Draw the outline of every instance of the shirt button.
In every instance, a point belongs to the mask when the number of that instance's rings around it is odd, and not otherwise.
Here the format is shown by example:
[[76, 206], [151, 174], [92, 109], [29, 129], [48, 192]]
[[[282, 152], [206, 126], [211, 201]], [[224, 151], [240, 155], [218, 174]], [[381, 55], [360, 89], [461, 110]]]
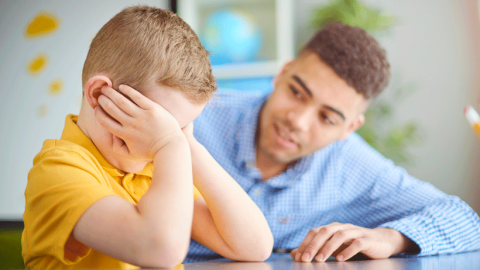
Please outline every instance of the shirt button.
[[247, 161], [246, 163], [246, 167], [249, 168], [250, 168], [254, 167], [254, 163], [251, 161]]
[[256, 188], [253, 193], [256, 197], [257, 196], [261, 194], [261, 192], [260, 188]]
[[134, 193], [136, 195], [141, 195], [141, 192], [137, 190], [135, 190]]
[[279, 218], [276, 220], [280, 223], [281, 223], [285, 224], [289, 222], [290, 221], [290, 217], [288, 216], [284, 216], [286, 217]]

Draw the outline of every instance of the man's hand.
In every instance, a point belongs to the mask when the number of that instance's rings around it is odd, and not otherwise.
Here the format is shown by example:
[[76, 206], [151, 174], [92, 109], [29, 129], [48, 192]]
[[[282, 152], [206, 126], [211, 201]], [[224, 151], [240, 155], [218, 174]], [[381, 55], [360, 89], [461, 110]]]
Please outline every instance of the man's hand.
[[307, 235], [299, 247], [291, 252], [291, 256], [298, 262], [308, 262], [315, 260], [319, 262], [324, 262], [330, 256], [335, 256], [338, 261], [344, 261], [349, 259], [355, 255], [361, 253], [372, 259], [377, 259], [386, 258], [399, 253], [405, 252], [408, 246], [413, 242], [396, 230], [388, 228], [378, 228], [370, 229], [348, 224], [332, 223], [328, 225], [312, 229]]
[[153, 160], [156, 153], [164, 146], [177, 138], [184, 136], [176, 119], [160, 105], [152, 101], [134, 89], [126, 85], [120, 85], [119, 89], [120, 93], [109, 87], [102, 88], [102, 94], [97, 98], [100, 105], [95, 108], [95, 115], [101, 125], [106, 129], [113, 134], [113, 148], [116, 153], [131, 159], [149, 160]]

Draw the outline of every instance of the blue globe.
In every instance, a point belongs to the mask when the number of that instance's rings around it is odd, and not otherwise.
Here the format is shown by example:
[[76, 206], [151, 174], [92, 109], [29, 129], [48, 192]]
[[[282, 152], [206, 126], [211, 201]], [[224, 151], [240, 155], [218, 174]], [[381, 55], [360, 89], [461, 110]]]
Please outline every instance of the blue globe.
[[263, 40], [261, 32], [259, 28], [251, 16], [238, 10], [228, 9], [220, 9], [211, 14], [206, 20], [201, 32], [200, 39], [205, 48], [211, 53], [210, 57], [211, 63], [215, 65], [219, 64], [245, 62], [256, 60], [257, 56], [262, 44]]

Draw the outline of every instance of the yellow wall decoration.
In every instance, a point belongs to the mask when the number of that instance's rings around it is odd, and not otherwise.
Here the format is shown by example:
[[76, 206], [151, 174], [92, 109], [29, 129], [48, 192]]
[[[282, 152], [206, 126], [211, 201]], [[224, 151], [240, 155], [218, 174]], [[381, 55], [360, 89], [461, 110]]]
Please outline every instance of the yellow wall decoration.
[[62, 92], [63, 88], [63, 81], [60, 79], [56, 79], [50, 83], [50, 85], [48, 93], [53, 96], [58, 95]]
[[48, 61], [47, 55], [43, 53], [39, 53], [35, 58], [31, 60], [27, 68], [27, 69], [31, 75], [38, 75], [45, 67]]
[[59, 24], [59, 20], [53, 15], [43, 12], [42, 12], [37, 15], [34, 18], [28, 25], [25, 31], [25, 36], [28, 38], [33, 38], [49, 34], [57, 30]]
[[38, 116], [42, 118], [46, 116], [48, 111], [48, 108], [46, 104], [41, 104], [38, 108]]

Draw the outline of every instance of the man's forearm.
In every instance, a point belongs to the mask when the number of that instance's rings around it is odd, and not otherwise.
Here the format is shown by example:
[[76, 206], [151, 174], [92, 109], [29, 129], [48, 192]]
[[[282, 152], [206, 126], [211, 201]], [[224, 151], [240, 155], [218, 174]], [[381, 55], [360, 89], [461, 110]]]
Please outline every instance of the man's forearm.
[[448, 196], [443, 200], [428, 206], [421, 210], [405, 217], [385, 223], [379, 226], [395, 229], [416, 243], [406, 252], [421, 255], [431, 255], [475, 250], [480, 248], [480, 221], [477, 214], [464, 202], [453, 196]]

